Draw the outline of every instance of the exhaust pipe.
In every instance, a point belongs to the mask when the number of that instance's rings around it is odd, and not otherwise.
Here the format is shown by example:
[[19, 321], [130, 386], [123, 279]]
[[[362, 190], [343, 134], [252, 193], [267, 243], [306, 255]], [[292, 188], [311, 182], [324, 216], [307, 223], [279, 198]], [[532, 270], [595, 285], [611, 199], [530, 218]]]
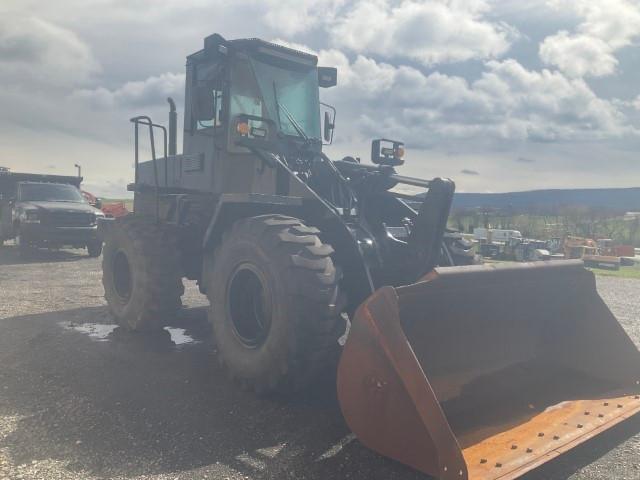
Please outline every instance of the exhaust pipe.
[[177, 114], [174, 100], [170, 97], [168, 97], [167, 100], [170, 106], [169, 118], [168, 153], [170, 155], [176, 155], [177, 151]]

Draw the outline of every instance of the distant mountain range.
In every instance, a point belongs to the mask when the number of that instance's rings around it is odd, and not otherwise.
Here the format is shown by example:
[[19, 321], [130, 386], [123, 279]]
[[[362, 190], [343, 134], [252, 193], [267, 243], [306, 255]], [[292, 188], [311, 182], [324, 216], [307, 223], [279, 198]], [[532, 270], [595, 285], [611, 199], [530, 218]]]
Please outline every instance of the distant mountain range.
[[577, 206], [607, 209], [619, 211], [640, 211], [640, 188], [604, 188], [602, 189], [561, 189], [500, 193], [456, 193], [454, 199], [454, 208], [486, 208], [505, 209], [509, 208], [518, 211], [524, 211], [534, 209], [545, 209], [572, 206]]

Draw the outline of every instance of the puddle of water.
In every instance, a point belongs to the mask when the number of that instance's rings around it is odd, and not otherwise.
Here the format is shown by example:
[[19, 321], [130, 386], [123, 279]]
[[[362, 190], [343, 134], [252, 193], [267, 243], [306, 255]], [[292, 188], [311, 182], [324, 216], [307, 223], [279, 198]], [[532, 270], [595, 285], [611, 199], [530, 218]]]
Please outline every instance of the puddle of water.
[[[85, 334], [93, 340], [102, 342], [109, 340], [109, 336], [118, 326], [114, 324], [87, 323], [77, 324], [68, 320], [67, 322], [60, 322], [59, 325], [68, 330], [76, 331]], [[176, 346], [199, 344], [201, 342], [186, 334], [186, 329], [170, 327], [163, 327], [169, 333], [171, 342]]]
[[181, 328], [167, 327], [163, 329], [170, 333], [171, 340], [176, 346], [188, 344], [200, 343], [192, 337], [186, 334], [186, 330]]
[[72, 322], [61, 322], [60, 324], [63, 328], [76, 331], [87, 335], [92, 339], [96, 341], [107, 341], [109, 335], [119, 326], [112, 324], [106, 324], [90, 323], [76, 324]]

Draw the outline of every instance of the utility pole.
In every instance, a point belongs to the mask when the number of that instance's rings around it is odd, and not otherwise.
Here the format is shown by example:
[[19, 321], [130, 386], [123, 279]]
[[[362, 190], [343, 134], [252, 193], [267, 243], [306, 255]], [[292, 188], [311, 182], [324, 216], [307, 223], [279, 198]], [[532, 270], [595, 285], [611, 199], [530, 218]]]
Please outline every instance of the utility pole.
[[81, 165], [78, 164], [74, 164], [75, 168], [76, 166], [77, 172], [77, 176], [80, 177], [81, 177]]

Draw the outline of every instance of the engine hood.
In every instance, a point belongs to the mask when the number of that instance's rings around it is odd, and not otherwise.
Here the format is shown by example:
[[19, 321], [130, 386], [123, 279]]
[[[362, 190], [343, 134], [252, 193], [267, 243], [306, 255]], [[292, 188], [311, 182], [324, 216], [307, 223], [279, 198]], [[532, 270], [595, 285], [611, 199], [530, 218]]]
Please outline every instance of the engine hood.
[[45, 201], [30, 201], [26, 202], [20, 202], [20, 207], [24, 210], [29, 210], [34, 209], [34, 210], [51, 212], [88, 213], [98, 213], [101, 211], [88, 204], [84, 203]]

